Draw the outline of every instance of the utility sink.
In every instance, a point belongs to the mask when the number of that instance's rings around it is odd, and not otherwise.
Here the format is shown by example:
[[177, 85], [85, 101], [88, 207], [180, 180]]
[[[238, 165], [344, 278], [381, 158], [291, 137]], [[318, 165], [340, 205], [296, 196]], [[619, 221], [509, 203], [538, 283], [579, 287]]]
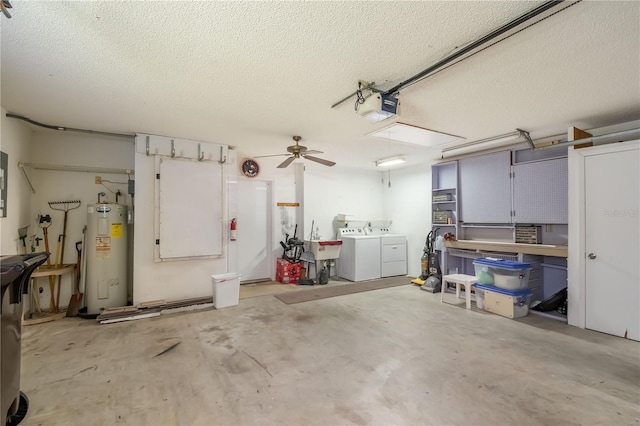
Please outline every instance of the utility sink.
[[342, 240], [305, 240], [309, 245], [310, 250], [313, 254], [316, 261], [323, 260], [336, 259], [339, 257]]

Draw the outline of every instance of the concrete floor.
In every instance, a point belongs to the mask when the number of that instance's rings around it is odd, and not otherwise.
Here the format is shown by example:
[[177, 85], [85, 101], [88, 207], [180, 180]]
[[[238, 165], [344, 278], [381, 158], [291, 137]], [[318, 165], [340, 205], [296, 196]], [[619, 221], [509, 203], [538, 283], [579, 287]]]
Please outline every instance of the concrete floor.
[[[172, 314], [150, 319], [100, 326], [93, 321], [70, 318], [23, 328], [22, 388], [32, 402], [24, 425], [126, 425], [386, 424], [491, 425], [524, 424], [640, 424], [640, 343], [580, 329], [534, 315], [516, 321], [439, 302], [440, 296], [421, 291], [416, 286], [402, 286], [287, 306], [271, 295], [243, 299], [237, 307]], [[181, 344], [161, 355], [157, 355], [177, 342]]]

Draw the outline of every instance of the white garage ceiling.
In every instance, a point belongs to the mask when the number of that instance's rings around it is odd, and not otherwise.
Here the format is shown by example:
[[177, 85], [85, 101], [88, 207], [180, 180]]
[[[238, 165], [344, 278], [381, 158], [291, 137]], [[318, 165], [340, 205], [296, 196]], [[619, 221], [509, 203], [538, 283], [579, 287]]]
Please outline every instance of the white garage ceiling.
[[[365, 135], [389, 123], [370, 124], [355, 114], [352, 100], [332, 109], [331, 105], [356, 90], [358, 80], [375, 81], [383, 90], [411, 77], [462, 46], [544, 3], [540, 2], [170, 2], [54, 2], [14, 0], [11, 19], [2, 18], [2, 108], [48, 124], [120, 133], [142, 132], [230, 144], [248, 156], [282, 153], [298, 133], [309, 148], [325, 151], [321, 156], [338, 162], [337, 167], [375, 169], [374, 160], [390, 155], [405, 154], [409, 165], [439, 157], [439, 148], [418, 148]], [[427, 79], [400, 91], [401, 121], [465, 137], [468, 142], [525, 128], [534, 139], [562, 133], [572, 124], [585, 130], [640, 118], [640, 3], [582, 1]], [[281, 159], [263, 160], [274, 167]]]

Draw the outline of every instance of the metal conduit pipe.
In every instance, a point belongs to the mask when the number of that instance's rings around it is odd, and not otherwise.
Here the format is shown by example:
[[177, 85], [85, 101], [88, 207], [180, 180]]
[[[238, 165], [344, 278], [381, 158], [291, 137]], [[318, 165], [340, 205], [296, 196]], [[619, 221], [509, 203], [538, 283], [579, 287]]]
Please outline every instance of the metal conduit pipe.
[[[442, 159], [456, 158], [466, 155], [472, 155], [500, 150], [514, 149], [516, 145], [520, 145], [524, 142], [529, 143], [529, 140], [525, 140], [519, 132], [514, 132], [508, 134], [497, 136], [492, 138], [488, 138], [442, 149], [441, 154]], [[551, 149], [591, 143], [595, 145], [622, 142], [640, 138], [640, 127], [626, 130], [619, 131], [572, 141], [566, 141], [566, 135], [558, 135], [541, 138], [530, 142], [535, 146], [531, 150], [536, 151], [546, 149]], [[534, 145], [548, 143], [548, 145], [536, 146]]]
[[[572, 141], [562, 141], [558, 143], [533, 148], [534, 150], [538, 150], [561, 147], [565, 146], [567, 147], [580, 144], [591, 143], [595, 144], [604, 143], [611, 143], [622, 142], [634, 139], [635, 138], [640, 138], [640, 127], [627, 130], [600, 135]], [[554, 138], [543, 138], [547, 140]]]
[[41, 127], [53, 130], [62, 131], [68, 131], [84, 133], [100, 135], [116, 137], [131, 139], [135, 138], [135, 134], [127, 134], [117, 133], [98, 131], [67, 127], [51, 125], [46, 124], [35, 121], [23, 116], [11, 113], [6, 113], [6, 117], [11, 118], [22, 120], [31, 124]]

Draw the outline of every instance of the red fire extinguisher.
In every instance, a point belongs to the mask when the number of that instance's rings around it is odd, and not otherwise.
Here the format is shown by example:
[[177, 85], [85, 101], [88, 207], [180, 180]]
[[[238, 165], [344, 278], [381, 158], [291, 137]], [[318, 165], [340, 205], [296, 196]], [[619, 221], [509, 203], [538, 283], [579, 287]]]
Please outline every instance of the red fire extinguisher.
[[230, 227], [230, 239], [231, 241], [235, 241], [237, 238], [237, 231], [236, 233], [237, 223], [236, 218], [234, 218], [231, 220]]

